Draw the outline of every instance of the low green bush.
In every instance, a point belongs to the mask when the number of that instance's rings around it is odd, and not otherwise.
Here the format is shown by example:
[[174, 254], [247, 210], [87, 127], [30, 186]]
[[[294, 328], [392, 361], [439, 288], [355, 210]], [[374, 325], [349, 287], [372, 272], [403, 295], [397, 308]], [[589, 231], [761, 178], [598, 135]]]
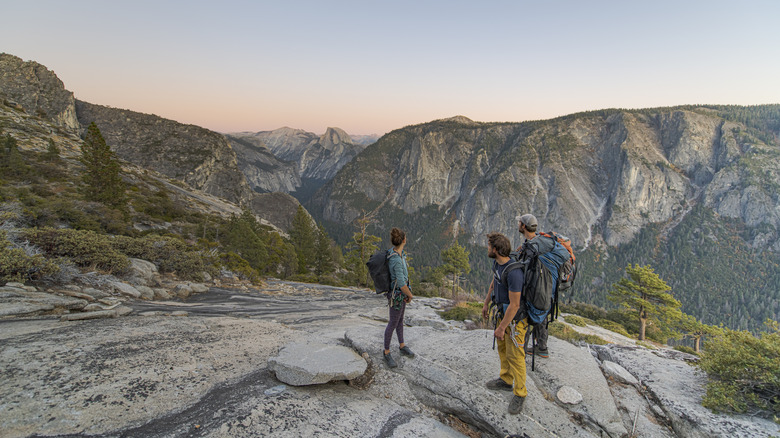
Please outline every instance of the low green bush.
[[581, 327], [585, 327], [587, 325], [585, 319], [579, 316], [575, 315], [568, 315], [564, 317], [566, 323]]
[[706, 372], [709, 379], [706, 393], [702, 405], [716, 412], [727, 412], [744, 413], [772, 418], [777, 422], [780, 417], [780, 327], [776, 321], [767, 321], [770, 331], [757, 337], [747, 331], [735, 331], [726, 329], [720, 334], [709, 340], [698, 364], [700, 368]]
[[606, 329], [622, 335], [627, 337], [631, 337], [631, 336], [624, 326], [614, 321], [606, 319], [600, 319], [595, 321], [595, 324]]
[[549, 324], [549, 334], [555, 337], [569, 342], [576, 345], [579, 342], [585, 342], [589, 344], [605, 345], [609, 342], [598, 336], [581, 334], [561, 322], [555, 321]]
[[439, 313], [444, 319], [460, 321], [469, 320], [477, 322], [482, 321], [482, 316], [481, 311], [482, 307], [482, 303], [466, 302], [462, 302], [450, 308], [440, 312]]
[[675, 350], [694, 355], [698, 355], [694, 349], [690, 347], [683, 345], [678, 345], [674, 347]]
[[161, 272], [173, 272], [182, 278], [200, 280], [206, 268], [201, 254], [196, 247], [188, 244], [180, 239], [169, 236], [148, 235], [138, 238], [123, 236], [117, 236], [112, 239], [114, 248], [129, 257], [138, 258], [155, 263]]
[[31, 280], [36, 280], [56, 274], [59, 270], [59, 266], [54, 262], [40, 255], [29, 256], [22, 248], [12, 248], [0, 241], [0, 282], [25, 282]]
[[78, 266], [93, 269], [98, 269], [112, 273], [120, 273], [126, 270], [129, 265], [129, 258], [115, 249], [110, 236], [99, 234], [92, 231], [82, 230], [46, 228], [21, 229], [22, 235], [32, 244], [38, 247], [49, 257], [65, 257]]
[[220, 254], [219, 264], [225, 268], [238, 275], [239, 278], [248, 280], [254, 283], [258, 283], [260, 279], [258, 272], [250, 266], [249, 262], [248, 262], [236, 253], [230, 252]]

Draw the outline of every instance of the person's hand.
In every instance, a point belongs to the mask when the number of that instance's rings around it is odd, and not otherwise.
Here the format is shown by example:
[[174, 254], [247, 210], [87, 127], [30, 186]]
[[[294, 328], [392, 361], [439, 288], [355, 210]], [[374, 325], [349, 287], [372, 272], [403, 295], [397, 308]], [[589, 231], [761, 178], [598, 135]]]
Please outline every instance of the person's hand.
[[404, 299], [404, 300], [407, 304], [411, 302], [413, 297], [410, 295], [406, 295]]
[[494, 333], [494, 337], [495, 337], [500, 340], [503, 341], [505, 332], [505, 329], [502, 329], [499, 327], [495, 329]]
[[485, 320], [489, 319], [488, 318], [489, 307], [487, 303], [483, 304], [482, 313], [483, 319]]

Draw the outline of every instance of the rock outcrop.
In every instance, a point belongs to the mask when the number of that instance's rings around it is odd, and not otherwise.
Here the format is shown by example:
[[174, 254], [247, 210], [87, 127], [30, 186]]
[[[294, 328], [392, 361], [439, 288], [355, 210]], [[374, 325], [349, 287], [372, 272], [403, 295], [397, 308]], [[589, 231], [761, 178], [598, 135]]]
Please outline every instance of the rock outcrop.
[[314, 180], [322, 182], [330, 180], [343, 166], [354, 158], [365, 146], [354, 143], [347, 133], [338, 128], [328, 128], [324, 134], [320, 136], [305, 131], [286, 127], [270, 131], [265, 131], [254, 133], [233, 133], [232, 137], [266, 148], [279, 159], [296, 164], [299, 177], [303, 179]]
[[75, 100], [72, 92], [66, 90], [62, 82], [53, 71], [48, 70], [45, 66], [33, 61], [25, 61], [15, 56], [0, 52], [0, 97], [18, 104], [28, 113], [45, 119], [66, 130], [75, 131], [80, 127], [76, 115]]
[[482, 244], [484, 230], [495, 230], [510, 236], [515, 235], [516, 217], [523, 212], [534, 212], [544, 227], [565, 232], [579, 249], [591, 243], [597, 234], [609, 246], [629, 242], [644, 226], [680, 219], [697, 201], [725, 216], [739, 219], [753, 227], [763, 223], [776, 230], [764, 238], [774, 246], [780, 227], [780, 199], [772, 192], [780, 183], [780, 148], [745, 134], [746, 128], [703, 109], [689, 108], [640, 112], [608, 111], [531, 123], [478, 123], [457, 118], [395, 130], [364, 150], [340, 171], [307, 206], [318, 217], [341, 223], [350, 223], [367, 208], [381, 204], [414, 215], [435, 207], [445, 221], [454, 217], [473, 243]]
[[238, 204], [245, 204], [251, 199], [252, 191], [238, 167], [236, 156], [225, 137], [218, 133], [193, 125], [187, 125], [153, 115], [118, 109], [77, 101], [76, 105], [79, 121], [83, 130], [93, 121], [97, 125], [106, 141], [116, 152], [118, 157], [142, 167], [152, 169], [167, 177], [183, 181], [195, 188]]
[[237, 157], [237, 163], [253, 190], [260, 192], [278, 192], [287, 193], [294, 192], [302, 183], [295, 163], [283, 161], [279, 159], [261, 143], [253, 137], [240, 138], [232, 135], [226, 135]]
[[[697, 437], [702, 436], [771, 437], [780, 432], [778, 425], [764, 419], [713, 414], [700, 406], [705, 378], [689, 365], [690, 356], [668, 349], [650, 350], [632, 345], [578, 346], [550, 337], [550, 358], [537, 360], [535, 371], [527, 370], [528, 397], [521, 415], [511, 416], [506, 411], [510, 393], [489, 391], [483, 384], [498, 374], [498, 357], [491, 349], [490, 330], [463, 330], [454, 325], [425, 323], [441, 317], [429, 311], [442, 300], [414, 300], [406, 313], [421, 325], [407, 325], [404, 337], [417, 354], [413, 359], [398, 355], [396, 341], [390, 347], [400, 366], [389, 370], [381, 360], [384, 322], [360, 315], [386, 316], [385, 299], [367, 290], [273, 281], [264, 289], [244, 292], [217, 288], [182, 301], [123, 300], [135, 312], [122, 318], [70, 321], [50, 317], [3, 319], [0, 334], [0, 428], [8, 438], [36, 435], [207, 436], [348, 436], [443, 437], [524, 435], [535, 437]], [[362, 380], [291, 386], [278, 379], [280, 357], [316, 364], [325, 349], [347, 353], [348, 361], [334, 360], [340, 367], [353, 360], [365, 370]], [[620, 380], [612, 378], [616, 369], [627, 377]], [[349, 379], [358, 372], [335, 377]]]

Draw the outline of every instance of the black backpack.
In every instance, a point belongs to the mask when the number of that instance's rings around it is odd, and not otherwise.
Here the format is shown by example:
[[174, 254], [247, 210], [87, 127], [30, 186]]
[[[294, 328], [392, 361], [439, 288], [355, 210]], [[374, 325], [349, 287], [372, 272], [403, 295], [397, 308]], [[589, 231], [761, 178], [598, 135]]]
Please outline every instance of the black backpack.
[[372, 255], [366, 263], [369, 273], [373, 281], [375, 289], [377, 294], [390, 292], [391, 288], [391, 280], [388, 262], [391, 253], [387, 250], [379, 249]]

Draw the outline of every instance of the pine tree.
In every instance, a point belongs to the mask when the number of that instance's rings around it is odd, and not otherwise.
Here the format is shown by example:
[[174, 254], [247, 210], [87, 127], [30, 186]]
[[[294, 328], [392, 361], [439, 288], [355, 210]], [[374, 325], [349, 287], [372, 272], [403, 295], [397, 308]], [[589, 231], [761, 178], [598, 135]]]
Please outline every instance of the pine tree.
[[7, 133], [6, 135], [0, 138], [0, 177], [5, 177], [24, 178], [29, 174], [30, 170], [17, 146], [17, 140]]
[[377, 244], [381, 242], [381, 238], [367, 233], [367, 228], [370, 218], [365, 215], [356, 221], [359, 230], [353, 234], [351, 242], [347, 245], [346, 266], [354, 277], [355, 284], [359, 286], [370, 285], [370, 279], [366, 263], [371, 255], [379, 248]]
[[470, 272], [469, 257], [469, 252], [456, 241], [450, 246], [450, 247], [442, 251], [441, 256], [444, 263], [442, 266], [445, 274], [452, 275], [453, 286], [452, 293], [453, 300], [456, 296], [456, 290], [458, 282], [460, 276]]
[[334, 271], [336, 265], [333, 252], [333, 244], [327, 233], [322, 225], [318, 225], [316, 236], [315, 255], [314, 265], [315, 267], [315, 273], [317, 277], [317, 281], [320, 282], [325, 275]]
[[47, 152], [43, 155], [45, 160], [51, 162], [58, 162], [61, 160], [60, 155], [60, 151], [53, 140], [49, 138], [48, 143]]
[[682, 304], [666, 291], [672, 290], [653, 270], [650, 266], [639, 266], [638, 264], [632, 267], [629, 263], [625, 270], [628, 278], [624, 277], [614, 284], [609, 292], [609, 299], [627, 309], [636, 313], [640, 323], [639, 340], [645, 340], [645, 333], [649, 321], [654, 321], [660, 326], [667, 326], [669, 321], [673, 319], [675, 313]]
[[299, 205], [288, 233], [296, 253], [298, 261], [298, 269], [299, 273], [305, 273], [310, 265], [314, 264], [315, 250], [316, 226], [313, 220], [302, 206]]
[[87, 168], [82, 177], [85, 187], [85, 193], [88, 200], [100, 202], [112, 206], [120, 206], [125, 204], [124, 184], [119, 174], [120, 166], [114, 153], [106, 143], [97, 125], [93, 122], [89, 125], [85, 139], [81, 147], [82, 153], [81, 161]]

